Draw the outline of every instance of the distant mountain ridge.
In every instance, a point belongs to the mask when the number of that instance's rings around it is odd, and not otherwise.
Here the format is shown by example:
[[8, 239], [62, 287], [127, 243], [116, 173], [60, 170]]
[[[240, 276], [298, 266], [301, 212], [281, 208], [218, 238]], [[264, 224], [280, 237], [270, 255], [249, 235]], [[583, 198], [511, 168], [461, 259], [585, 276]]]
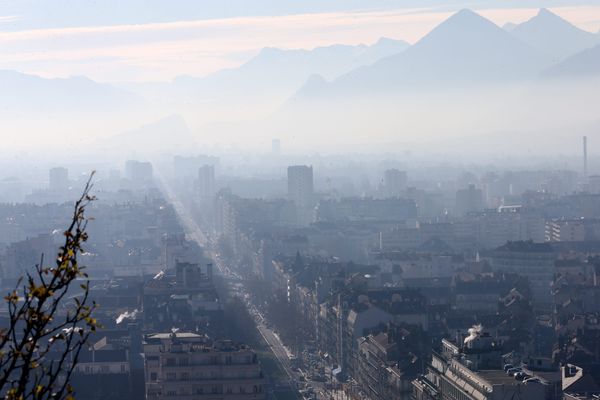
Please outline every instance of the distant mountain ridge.
[[182, 116], [176, 114], [165, 117], [150, 123], [145, 124], [136, 129], [130, 130], [117, 135], [99, 140], [93, 147], [101, 151], [106, 151], [127, 153], [134, 152], [139, 155], [151, 155], [169, 152], [185, 152], [195, 148], [197, 143], [186, 122]]
[[582, 51], [574, 55], [544, 71], [543, 76], [547, 78], [577, 78], [582, 79], [592, 77], [600, 77], [600, 45], [596, 45], [596, 46]]
[[600, 36], [583, 30], [579, 28], [557, 15], [546, 9], [542, 8], [533, 18], [508, 30], [513, 36], [541, 52], [549, 55], [560, 61], [568, 57], [600, 43]]
[[[404, 52], [384, 58], [370, 66], [361, 67], [339, 78], [331, 83], [323, 85], [323, 93], [336, 94], [364, 94], [373, 92], [407, 90], [411, 88], [420, 88], [479, 84], [484, 82], [495, 83], [532, 78], [551, 63], [549, 58], [529, 46], [516, 39], [503, 29], [472, 11], [464, 9], [453, 15]], [[309, 91], [313, 94], [318, 92], [314, 87]], [[298, 93], [306, 92], [304, 87]]]
[[[0, 115], [11, 120], [10, 130], [17, 133], [29, 129], [35, 138], [41, 131], [49, 137], [60, 134], [68, 128], [75, 138], [121, 132], [164, 115], [172, 116], [116, 137], [106, 149], [146, 148], [153, 152], [192, 149], [196, 140], [221, 140], [227, 133], [233, 142], [243, 136], [262, 135], [266, 143], [273, 137], [318, 141], [326, 135], [347, 135], [339, 142], [349, 142], [353, 133], [375, 135], [401, 135], [405, 132], [453, 132], [476, 134], [480, 128], [495, 124], [503, 129], [521, 128], [527, 123], [540, 131], [570, 124], [576, 119], [560, 118], [572, 104], [597, 118], [595, 97], [589, 94], [596, 89], [600, 81], [587, 78], [600, 76], [600, 45], [586, 47], [597, 35], [585, 32], [545, 9], [525, 23], [505, 25], [504, 29], [470, 10], [462, 10], [449, 18], [412, 46], [402, 41], [383, 38], [370, 45], [333, 45], [310, 50], [266, 48], [240, 67], [217, 72], [206, 77], [180, 76], [172, 82], [116, 85], [95, 82], [85, 77], [51, 79], [10, 71], [0, 71]], [[565, 78], [563, 85], [542, 78]], [[88, 112], [98, 114], [88, 118]]]
[[209, 92], [217, 90], [222, 94], [243, 92], [247, 93], [252, 90], [258, 90], [270, 92], [293, 91], [306, 81], [312, 74], [318, 74], [329, 80], [333, 79], [356, 68], [374, 63], [382, 58], [405, 51], [410, 46], [406, 41], [382, 38], [372, 45], [335, 45], [315, 48], [311, 50], [295, 49], [263, 48], [259, 54], [238, 68], [225, 70], [217, 72], [204, 78], [197, 78], [186, 76], [179, 77], [174, 80], [173, 87], [195, 92], [202, 91]]
[[138, 105], [142, 100], [131, 93], [108, 84], [99, 83], [82, 76], [74, 76], [67, 78], [55, 78], [51, 79], [10, 70], [0, 70], [0, 112], [23, 108], [46, 112], [54, 110], [85, 111], [92, 112]]
[[198, 128], [205, 124], [231, 120], [244, 121], [266, 118], [291, 96], [312, 76], [316, 74], [323, 76], [327, 79], [333, 79], [360, 66], [371, 64], [384, 57], [404, 51], [410, 45], [403, 41], [383, 38], [371, 45], [335, 45], [317, 48], [310, 50], [296, 49], [290, 50], [274, 48], [264, 48], [254, 57], [239, 67], [220, 71], [205, 77], [180, 76], [171, 83], [152, 86], [153, 85], [130, 88], [145, 98], [155, 108], [165, 112], [182, 114], [191, 126]]

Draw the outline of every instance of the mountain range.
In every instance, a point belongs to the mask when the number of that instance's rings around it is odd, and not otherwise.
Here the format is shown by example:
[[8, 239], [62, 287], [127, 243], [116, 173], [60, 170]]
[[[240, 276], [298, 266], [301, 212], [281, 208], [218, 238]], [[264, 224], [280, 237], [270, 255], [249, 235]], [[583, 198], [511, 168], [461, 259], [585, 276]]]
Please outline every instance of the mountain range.
[[[453, 15], [412, 46], [403, 52], [382, 59], [372, 65], [359, 68], [330, 82], [312, 76], [291, 100], [312, 99], [316, 96], [334, 96], [363, 95], [371, 93], [388, 93], [399, 94], [416, 90], [437, 90], [443, 87], [459, 87], [466, 88], [474, 86], [505, 84], [509, 82], [528, 81], [534, 80], [554, 69], [562, 71], [564, 75], [595, 71], [595, 51], [588, 49], [599, 42], [600, 36], [581, 30], [547, 10], [543, 9], [533, 18], [526, 22], [503, 29], [476, 13], [465, 9]], [[566, 58], [564, 66], [558, 64]]]
[[[131, 156], [133, 152], [137, 156], [148, 156], [172, 152], [174, 153], [191, 151], [198, 145], [185, 120], [179, 115], [174, 114], [162, 118], [141, 126], [138, 128], [126, 131], [116, 135], [104, 138], [95, 142], [92, 147], [113, 157], [126, 156]], [[165, 136], [170, 139], [165, 141]]]
[[172, 82], [167, 84], [126, 87], [144, 98], [155, 109], [163, 113], [180, 113], [195, 129], [207, 123], [232, 120], [243, 121], [265, 118], [296, 92], [298, 88], [315, 73], [333, 79], [360, 66], [371, 64], [390, 55], [400, 53], [410, 46], [404, 41], [382, 38], [372, 45], [335, 45], [315, 48], [311, 50], [293, 49], [264, 48], [254, 57], [239, 67], [220, 71], [204, 77], [179, 76]]
[[226, 109], [236, 105], [266, 103], [266, 110], [275, 108], [295, 93], [295, 97], [313, 96], [329, 92], [366, 92], [383, 90], [392, 91], [453, 85], [474, 85], [531, 79], [540, 76], [564, 76], [596, 73], [598, 66], [600, 35], [584, 31], [546, 9], [541, 9], [537, 15], [522, 24], [507, 24], [503, 29], [472, 11], [463, 9], [449, 18], [412, 46], [405, 41], [383, 38], [371, 45], [333, 45], [310, 50], [265, 48], [257, 55], [239, 67], [220, 71], [205, 77], [180, 76], [169, 84], [117, 86], [99, 83], [80, 76], [58, 79], [47, 79], [14, 71], [0, 71], [0, 111], [32, 107], [43, 110], [120, 109], [144, 104], [144, 100], [158, 107], [167, 107], [167, 112], [178, 113], [181, 106], [210, 113], [211, 107]]
[[[341, 120], [363, 117], [362, 128], [371, 131], [377, 110], [386, 106], [386, 117], [392, 118], [400, 109], [409, 115], [417, 123], [437, 110], [443, 110], [450, 118], [459, 113], [484, 104], [489, 115], [498, 115], [498, 109], [507, 106], [525, 91], [530, 102], [544, 102], [544, 110], [557, 110], [559, 90], [541, 91], [540, 86], [553, 84], [554, 80], [586, 79], [592, 76], [600, 76], [600, 35], [581, 30], [548, 10], [542, 9], [536, 16], [520, 24], [507, 24], [502, 28], [471, 10], [463, 10], [451, 16], [413, 45], [400, 40], [383, 38], [370, 45], [331, 45], [310, 50], [266, 48], [240, 67], [220, 71], [205, 77], [179, 76], [170, 83], [123, 85], [99, 83], [84, 77], [52, 79], [11, 71], [0, 71], [0, 116], [12, 119], [14, 129], [27, 124], [23, 116], [45, 114], [55, 126], [56, 133], [63, 130], [62, 124], [71, 125], [71, 130], [77, 132], [82, 127], [104, 131], [140, 125], [140, 121], [155, 120], [161, 115], [178, 115], [130, 132], [117, 140], [133, 145], [147, 137], [155, 150], [161, 150], [160, 138], [168, 131], [177, 132], [177, 140], [191, 145], [190, 132], [199, 132], [201, 127], [213, 127], [202, 132], [219, 135], [219, 123], [232, 124], [232, 138], [251, 120], [267, 120], [270, 114], [277, 123], [269, 134], [274, 135], [290, 126], [308, 119], [315, 125], [329, 125], [331, 131], [339, 128]], [[331, 98], [358, 99], [362, 102], [346, 109]], [[404, 96], [402, 101], [386, 98], [369, 103], [371, 98], [381, 95]], [[308, 105], [317, 111], [312, 114], [298, 113], [298, 104]], [[88, 112], [99, 115], [96, 120], [80, 117], [76, 128], [73, 119]], [[599, 84], [596, 79], [585, 85], [586, 95]], [[337, 119], [331, 117], [330, 106], [338, 106]], [[581, 98], [581, 104], [588, 107], [591, 97]], [[44, 129], [47, 123], [41, 122], [31, 129]], [[508, 87], [514, 92], [497, 95]], [[115, 116], [123, 113], [123, 124]], [[511, 109], [504, 114], [519, 115]], [[530, 111], [528, 103], [520, 108]], [[539, 93], [553, 93], [544, 97]], [[550, 108], [545, 104], [555, 101]]]
[[114, 110], [134, 106], [142, 100], [134, 94], [111, 85], [96, 82], [86, 77], [78, 76], [49, 79], [34, 75], [26, 74], [10, 70], [0, 70], [0, 112], [26, 110], [47, 112], [52, 111], [64, 111], [69, 112], [84, 111]]
[[318, 47], [312, 50], [294, 49], [290, 50], [274, 48], [265, 48], [256, 56], [238, 68], [220, 71], [204, 78], [198, 78], [183, 76], [176, 78], [173, 84], [176, 89], [190, 91], [227, 94], [232, 93], [238, 94], [250, 91], [285, 92], [293, 91], [312, 75], [317, 74], [329, 79], [333, 79], [356, 68], [372, 64], [385, 57], [403, 52], [409, 47], [408, 42], [386, 38], [382, 38], [372, 45], [335, 45], [324, 47]]
[[[600, 80], [587, 78], [593, 73], [600, 75], [600, 47], [579, 39], [588, 35], [572, 34], [568, 42], [574, 46], [573, 55], [561, 58], [549, 53], [542, 43], [534, 41], [523, 26], [542, 25], [550, 38], [563, 32], [574, 32], [564, 20], [543, 9], [532, 20], [504, 29], [470, 10], [462, 10], [447, 19], [419, 41], [401, 53], [384, 58], [369, 66], [361, 67], [332, 81], [313, 75], [270, 119], [270, 134], [276, 134], [283, 127], [290, 138], [308, 143], [320, 143], [329, 138], [343, 138], [338, 145], [362, 145], [384, 140], [401, 143], [411, 139], [428, 142], [432, 148], [442, 143], [467, 148], [472, 140], [493, 129], [495, 143], [504, 143], [503, 137], [522, 138], [525, 142], [533, 131], [540, 138], [547, 134], [547, 146], [552, 135], [564, 137], [566, 132], [574, 132], [574, 127], [597, 126], [600, 99], [596, 94], [600, 89]], [[556, 48], [568, 54], [562, 44]], [[578, 133], [593, 134], [582, 128]]]
[[563, 78], [571, 78], [584, 79], [592, 77], [600, 77], [600, 45], [597, 45], [591, 48], [586, 49], [570, 57], [545, 71], [543, 72], [544, 77]]
[[583, 30], [577, 27], [546, 9], [540, 9], [539, 13], [529, 20], [521, 24], [515, 26], [509, 29], [510, 34], [542, 53], [552, 56], [554, 60], [559, 61], [596, 45], [600, 43], [600, 35], [594, 34]]

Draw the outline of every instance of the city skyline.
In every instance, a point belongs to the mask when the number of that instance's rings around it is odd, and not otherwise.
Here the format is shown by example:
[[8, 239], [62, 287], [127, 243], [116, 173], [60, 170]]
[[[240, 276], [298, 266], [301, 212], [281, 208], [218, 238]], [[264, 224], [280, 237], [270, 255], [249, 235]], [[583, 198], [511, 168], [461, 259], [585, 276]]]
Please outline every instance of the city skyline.
[[76, 400], [600, 400], [600, 2], [595, 0], [0, 0], [0, 289], [6, 294], [0, 302], [0, 395], [1, 399]]

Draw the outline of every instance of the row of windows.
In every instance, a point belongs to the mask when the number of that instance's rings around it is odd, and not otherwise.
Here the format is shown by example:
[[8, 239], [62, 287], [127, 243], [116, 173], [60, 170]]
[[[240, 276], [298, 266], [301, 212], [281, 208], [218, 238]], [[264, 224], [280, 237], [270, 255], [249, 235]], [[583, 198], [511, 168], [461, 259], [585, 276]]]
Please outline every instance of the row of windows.
[[[193, 374], [193, 380], [212, 379], [243, 379], [262, 378], [262, 373], [259, 371], [253, 371], [245, 372], [245, 371], [222, 373], [218, 371], [212, 371], [208, 373], [197, 372]], [[169, 372], [165, 374], [166, 381], [187, 381], [192, 379], [192, 375], [188, 372], [174, 373], [176, 372]], [[152, 372], [150, 375], [150, 381], [158, 381], [158, 376], [157, 372]]]
[[216, 356], [205, 357], [199, 358], [193, 358], [192, 362], [190, 362], [190, 358], [186, 357], [181, 357], [177, 358], [173, 357], [166, 358], [165, 365], [170, 366], [187, 366], [191, 364], [196, 365], [208, 365], [223, 364], [227, 365], [236, 364], [250, 364], [255, 363], [256, 356], [248, 355], [249, 356], [239, 357], [225, 356], [224, 358]]
[[[109, 365], [102, 365], [94, 367], [95, 366], [88, 365], [82, 366], [84, 365], [81, 365], [77, 367], [77, 371], [80, 372], [85, 372], [86, 374], [93, 373], [110, 373], [111, 369]], [[119, 370], [122, 374], [123, 373], [127, 372], [127, 368], [125, 364], [121, 364]], [[116, 372], [116, 369], [115, 371], [112, 372]]]
[[[231, 394], [262, 393], [262, 385], [254, 385], [251, 389], [241, 386], [236, 389], [235, 391], [233, 387], [228, 387], [223, 390], [223, 386], [216, 385], [206, 388], [202, 387], [198, 387], [193, 389], [193, 394], [199, 395], [206, 394]], [[176, 390], [167, 390], [165, 394], [169, 397], [172, 397], [180, 395], [188, 395], [189, 393], [184, 389], [180, 389], [179, 392]]]

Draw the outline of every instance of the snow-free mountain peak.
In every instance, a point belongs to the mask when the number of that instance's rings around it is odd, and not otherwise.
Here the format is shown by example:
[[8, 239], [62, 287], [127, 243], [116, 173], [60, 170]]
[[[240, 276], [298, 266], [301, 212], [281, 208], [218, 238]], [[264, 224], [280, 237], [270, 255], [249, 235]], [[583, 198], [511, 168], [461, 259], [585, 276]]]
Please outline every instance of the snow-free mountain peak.
[[472, 11], [465, 9], [453, 15], [412, 46], [403, 52], [383, 59], [369, 67], [359, 68], [333, 82], [332, 86], [344, 91], [367, 92], [396, 90], [400, 87], [422, 87], [467, 85], [478, 84], [483, 82], [494, 83], [517, 79], [523, 79], [534, 76], [550, 64], [545, 57], [529, 46], [516, 39], [492, 22]]
[[582, 30], [556, 14], [542, 7], [536, 15], [527, 21], [518, 25], [509, 32], [516, 38], [542, 52], [551, 56], [557, 61], [564, 59], [587, 48], [589, 48], [600, 42], [600, 37], [592, 33]]

